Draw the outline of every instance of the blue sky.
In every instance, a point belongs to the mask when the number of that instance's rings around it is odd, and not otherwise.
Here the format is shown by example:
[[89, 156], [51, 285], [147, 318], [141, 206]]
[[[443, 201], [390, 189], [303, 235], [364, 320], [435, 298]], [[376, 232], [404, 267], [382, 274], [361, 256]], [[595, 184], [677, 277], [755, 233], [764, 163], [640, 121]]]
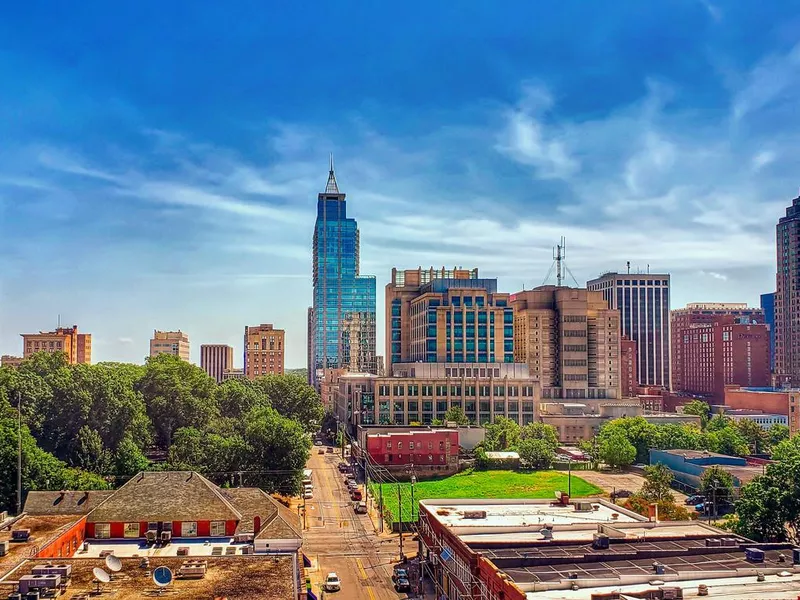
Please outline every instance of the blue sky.
[[5, 8], [0, 29], [0, 353], [20, 354], [20, 332], [51, 328], [61, 319], [94, 334], [94, 360], [142, 361], [153, 328], [188, 331], [196, 361], [201, 343], [231, 343], [241, 363], [243, 325], [271, 322], [287, 330], [287, 367], [305, 367], [305, 311], [311, 300], [311, 248], [316, 194], [324, 188], [329, 151], [336, 156], [337, 179], [361, 228], [362, 272], [378, 278], [379, 303], [392, 266], [476, 266], [510, 292], [541, 284], [551, 263], [551, 248], [563, 234], [567, 239], [569, 266], [579, 281], [631, 265], [673, 274], [673, 308], [694, 301], [758, 301], [758, 295], [774, 288], [774, 224], [797, 192], [800, 132], [800, 6], [794, 1], [757, 3], [696, 0], [591, 2], [437, 2], [371, 3], [342, 1], [292, 3], [245, 2], [13, 3]]

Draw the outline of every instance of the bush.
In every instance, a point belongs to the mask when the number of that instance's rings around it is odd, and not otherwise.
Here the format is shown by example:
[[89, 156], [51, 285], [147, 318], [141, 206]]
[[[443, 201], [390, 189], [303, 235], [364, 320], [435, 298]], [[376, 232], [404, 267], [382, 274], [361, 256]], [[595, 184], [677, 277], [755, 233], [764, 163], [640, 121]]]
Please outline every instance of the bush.
[[[679, 505], [674, 502], [666, 501], [660, 501], [656, 503], [658, 507], [658, 519], [665, 521], [679, 521], [692, 520], [693, 514], [683, 506]], [[638, 494], [634, 494], [625, 502], [621, 506], [643, 516], [649, 516], [649, 512], [650, 502]]]

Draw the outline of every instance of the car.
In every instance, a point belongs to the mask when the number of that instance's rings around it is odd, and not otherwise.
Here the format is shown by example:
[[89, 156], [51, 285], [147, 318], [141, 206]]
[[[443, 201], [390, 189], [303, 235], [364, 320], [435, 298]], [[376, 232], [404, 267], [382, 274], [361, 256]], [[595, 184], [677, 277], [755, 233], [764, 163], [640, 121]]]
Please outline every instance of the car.
[[355, 489], [351, 491], [351, 500], [356, 501], [361, 501], [362, 499], [362, 493], [360, 489]]
[[316, 440], [314, 443], [315, 446], [322, 446], [323, 444], [321, 440]]
[[305, 490], [303, 494], [303, 499], [313, 499], [313, 492], [310, 490]]
[[368, 511], [366, 502], [360, 501], [356, 502], [354, 502], [354, 510], [356, 514], [366, 514]]
[[338, 576], [335, 572], [332, 572], [327, 575], [324, 586], [325, 590], [330, 592], [333, 591], [337, 591], [341, 590], [341, 582]]
[[332, 454], [334, 450], [333, 449], [332, 447], [328, 447], [327, 449], [327, 453]]
[[685, 505], [695, 505], [700, 504], [705, 502], [705, 496], [695, 494], [688, 497], [685, 501]]
[[408, 579], [408, 572], [405, 568], [395, 567], [392, 577], [392, 581], [395, 582], [399, 579], [403, 578]]
[[619, 489], [621, 490], [616, 490], [614, 494], [616, 498], [628, 498], [632, 496], [632, 492], [629, 490], [623, 489]]
[[399, 593], [406, 592], [411, 592], [411, 586], [410, 582], [408, 578], [403, 577], [397, 579], [394, 586], [396, 591]]

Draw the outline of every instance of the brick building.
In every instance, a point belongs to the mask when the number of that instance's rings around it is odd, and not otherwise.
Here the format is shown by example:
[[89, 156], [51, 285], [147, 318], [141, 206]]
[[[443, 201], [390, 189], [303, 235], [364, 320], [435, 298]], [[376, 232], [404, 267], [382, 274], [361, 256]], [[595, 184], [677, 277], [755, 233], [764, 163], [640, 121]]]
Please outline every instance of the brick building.
[[678, 381], [681, 390], [686, 393], [701, 395], [719, 403], [724, 399], [725, 385], [736, 384], [749, 387], [770, 386], [771, 376], [769, 365], [769, 327], [765, 324], [751, 324], [746, 317], [743, 322], [731, 315], [716, 316], [713, 323], [693, 326], [680, 330], [680, 339], [674, 339], [674, 344], [680, 344], [682, 358]]
[[207, 374], [215, 379], [218, 383], [222, 382], [225, 371], [233, 368], [233, 347], [223, 344], [204, 344], [200, 346], [200, 361], [201, 367]]
[[284, 369], [285, 331], [281, 329], [275, 329], [272, 324], [263, 324], [256, 326], [245, 326], [244, 337], [244, 373], [249, 380], [261, 376], [271, 374], [284, 374]]
[[620, 340], [620, 378], [621, 398], [627, 398], [635, 396], [638, 385], [636, 377], [637, 369], [636, 363], [637, 343], [626, 336], [622, 336]]
[[784, 217], [780, 218], [776, 228], [777, 269], [776, 278], [776, 289], [774, 297], [775, 340], [775, 374], [778, 379], [796, 387], [800, 384], [800, 297], [800, 197], [796, 197], [787, 209]]
[[403, 432], [368, 434], [366, 438], [366, 450], [373, 462], [383, 466], [411, 465], [424, 467], [435, 466], [441, 467], [457, 465], [459, 444], [458, 443], [458, 431], [445, 429], [423, 429]]
[[726, 386], [724, 393], [724, 405], [731, 409], [741, 409], [756, 410], [768, 414], [785, 415], [788, 419], [788, 424], [791, 436], [800, 433], [800, 389], [788, 389], [784, 390], [768, 388], [747, 388], [737, 385]]
[[21, 334], [23, 341], [23, 358], [27, 358], [38, 352], [65, 352], [69, 364], [91, 364], [92, 341], [92, 335], [79, 333], [77, 324], [70, 327], [59, 327], [51, 332], [41, 332], [34, 334]]
[[153, 336], [150, 341], [150, 356], [153, 357], [162, 354], [168, 354], [180, 357], [180, 359], [188, 362], [190, 359], [190, 344], [188, 334], [181, 331], [161, 331], [155, 330]]

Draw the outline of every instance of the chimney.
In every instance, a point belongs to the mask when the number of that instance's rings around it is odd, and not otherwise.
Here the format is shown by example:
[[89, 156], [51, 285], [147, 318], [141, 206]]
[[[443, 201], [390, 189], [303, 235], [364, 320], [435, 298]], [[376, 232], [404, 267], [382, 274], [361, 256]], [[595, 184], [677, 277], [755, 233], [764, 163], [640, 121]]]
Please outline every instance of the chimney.
[[254, 519], [254, 535], [258, 534], [261, 528], [261, 520], [260, 516], [255, 516]]

